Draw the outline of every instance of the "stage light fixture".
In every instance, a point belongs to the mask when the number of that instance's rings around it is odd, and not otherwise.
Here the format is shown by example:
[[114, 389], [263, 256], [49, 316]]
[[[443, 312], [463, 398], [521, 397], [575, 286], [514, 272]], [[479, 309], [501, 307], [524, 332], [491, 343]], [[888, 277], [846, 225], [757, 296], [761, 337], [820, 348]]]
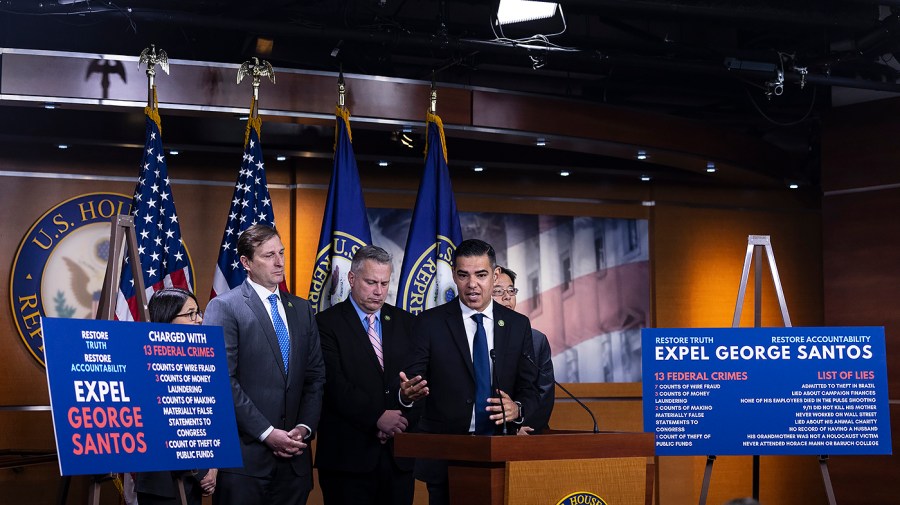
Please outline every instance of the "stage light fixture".
[[497, 21], [501, 26], [530, 21], [552, 18], [556, 13], [559, 8], [559, 3], [551, 2], [527, 0], [501, 0], [497, 12]]
[[175, 156], [179, 154], [179, 151], [177, 150], [170, 150], [169, 153], [170, 155]]
[[795, 183], [791, 183], [790, 185], [789, 183], [789, 188], [792, 189], [797, 189], [799, 188], [799, 184]]
[[709, 173], [715, 173], [717, 170], [716, 166], [714, 162], [710, 161], [711, 162], [707, 162], [706, 171]]
[[255, 47], [255, 54], [259, 56], [271, 56], [274, 46], [274, 40], [269, 38], [257, 37]]
[[547, 142], [545, 138], [537, 138], [535, 142], [535, 145], [539, 147], [543, 147], [547, 145]]
[[636, 158], [639, 160], [645, 160], [649, 157], [648, 156], [646, 152], [647, 151], [641, 150], [637, 152]]
[[473, 167], [473, 171], [476, 172], [482, 172], [484, 171], [484, 167], [479, 165], [477, 165]]
[[288, 158], [287, 157], [283, 155], [280, 155], [276, 157], [276, 160], [280, 162], [283, 161], [284, 161]]
[[62, 150], [68, 149], [69, 146], [66, 144], [59, 144], [57, 147]]
[[649, 182], [651, 179], [651, 177], [647, 175], [642, 175], [641, 177], [641, 181], [645, 182]]
[[386, 160], [381, 160], [378, 162], [378, 166], [381, 167], [386, 167], [390, 165], [390, 162]]
[[337, 42], [337, 43], [329, 55], [333, 58], [337, 58], [340, 53], [342, 45], [344, 41], [342, 39]]
[[570, 174], [571, 173], [567, 170], [561, 170], [558, 174], [562, 177], [568, 177]]

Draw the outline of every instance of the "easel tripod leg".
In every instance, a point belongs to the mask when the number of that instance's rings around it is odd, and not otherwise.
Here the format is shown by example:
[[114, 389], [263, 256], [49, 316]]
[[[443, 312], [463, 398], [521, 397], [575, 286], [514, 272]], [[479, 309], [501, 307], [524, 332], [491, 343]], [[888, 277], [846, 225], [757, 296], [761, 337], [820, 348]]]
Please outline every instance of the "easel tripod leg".
[[699, 505], [704, 505], [706, 504], [709, 487], [711, 479], [712, 470], [716, 455], [708, 455], [707, 459], [703, 482], [702, 484]]
[[828, 456], [826, 455], [820, 455], [818, 458], [829, 505], [836, 505], [836, 499], [834, 493], [829, 471], [827, 466]]

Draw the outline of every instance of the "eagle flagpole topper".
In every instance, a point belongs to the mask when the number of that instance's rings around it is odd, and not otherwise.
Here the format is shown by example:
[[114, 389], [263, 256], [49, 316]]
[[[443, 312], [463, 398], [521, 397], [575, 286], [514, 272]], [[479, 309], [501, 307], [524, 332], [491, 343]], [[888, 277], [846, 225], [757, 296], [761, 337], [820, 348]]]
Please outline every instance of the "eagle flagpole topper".
[[258, 116], [259, 85], [260, 87], [261, 77], [266, 76], [274, 85], [275, 81], [275, 75], [273, 67], [268, 61], [264, 60], [260, 61], [256, 56], [251, 59], [242, 63], [237, 73], [237, 84], [240, 84], [244, 77], [250, 75], [252, 76], [253, 98], [253, 106], [249, 117], [254, 118]]
[[145, 48], [140, 55], [138, 65], [138, 69], [142, 64], [146, 64], [147, 68], [146, 73], [148, 77], [148, 107], [156, 109], [155, 84], [155, 78], [156, 72], [155, 68], [157, 65], [167, 74], [169, 74], [169, 65], [167, 53], [161, 49], [157, 52], [155, 45], [151, 44], [150, 48]]

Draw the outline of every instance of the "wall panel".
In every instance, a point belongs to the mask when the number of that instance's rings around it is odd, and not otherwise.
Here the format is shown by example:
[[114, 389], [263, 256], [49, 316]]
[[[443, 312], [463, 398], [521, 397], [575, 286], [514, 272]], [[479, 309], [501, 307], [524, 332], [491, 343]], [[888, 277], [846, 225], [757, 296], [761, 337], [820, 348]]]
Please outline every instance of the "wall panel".
[[900, 294], [900, 195], [900, 147], [890, 139], [900, 128], [900, 101], [892, 99], [838, 108], [826, 119], [823, 131], [822, 153], [823, 217], [824, 305], [826, 323], [830, 325], [872, 325], [885, 327], [894, 456], [833, 458], [836, 499], [843, 504], [889, 503], [896, 500], [896, 476], [900, 474], [900, 442], [898, 438], [900, 394], [900, 314], [896, 307]]

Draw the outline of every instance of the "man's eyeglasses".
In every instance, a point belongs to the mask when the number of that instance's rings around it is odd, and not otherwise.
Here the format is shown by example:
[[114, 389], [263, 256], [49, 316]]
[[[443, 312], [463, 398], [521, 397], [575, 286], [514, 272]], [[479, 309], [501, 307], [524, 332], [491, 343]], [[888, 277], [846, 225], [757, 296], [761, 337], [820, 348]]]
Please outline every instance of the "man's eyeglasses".
[[492, 292], [493, 296], [501, 297], [505, 294], [512, 296], [516, 296], [520, 289], [513, 287], [503, 288], [499, 287], [495, 287]]
[[191, 311], [184, 313], [175, 315], [175, 317], [188, 317], [192, 322], [196, 322], [200, 317], [202, 320], [203, 314], [203, 310], [197, 310], [195, 311]]

